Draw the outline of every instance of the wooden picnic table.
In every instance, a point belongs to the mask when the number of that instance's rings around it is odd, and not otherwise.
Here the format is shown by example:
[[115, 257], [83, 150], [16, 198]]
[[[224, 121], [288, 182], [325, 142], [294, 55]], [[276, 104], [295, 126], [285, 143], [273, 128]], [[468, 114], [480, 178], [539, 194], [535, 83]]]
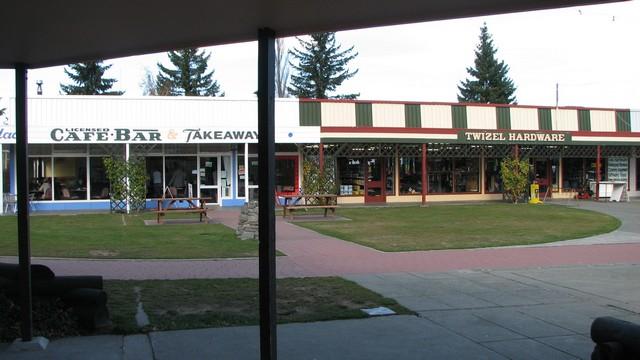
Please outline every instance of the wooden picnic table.
[[330, 209], [333, 215], [337, 206], [337, 195], [333, 194], [314, 194], [316, 195], [301, 194], [297, 195], [279, 195], [278, 198], [281, 199], [280, 204], [283, 209], [283, 217], [286, 217], [288, 212], [291, 218], [293, 218], [293, 211], [301, 209], [323, 209], [325, 218], [327, 215]]
[[[161, 217], [168, 213], [178, 212], [187, 213], [198, 213], [200, 218], [201, 223], [204, 215], [205, 219], [207, 210], [206, 203], [212, 198], [198, 197], [184, 197], [182, 198], [161, 198], [155, 199], [157, 202], [157, 206], [155, 211], [157, 215], [157, 222], [161, 224]], [[177, 206], [185, 204], [187, 206]]]

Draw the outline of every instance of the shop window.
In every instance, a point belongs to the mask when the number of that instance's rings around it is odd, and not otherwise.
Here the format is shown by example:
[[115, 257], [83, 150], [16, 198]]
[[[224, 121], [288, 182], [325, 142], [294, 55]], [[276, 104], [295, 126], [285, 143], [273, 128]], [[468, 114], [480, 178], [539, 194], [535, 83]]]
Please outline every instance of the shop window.
[[276, 193], [296, 193], [298, 190], [298, 181], [297, 183], [298, 168], [297, 164], [298, 160], [297, 156], [287, 156], [283, 157], [276, 157], [275, 168], [276, 173], [275, 177]]
[[501, 176], [501, 159], [495, 158], [486, 158], [485, 161], [485, 191], [488, 193], [503, 193], [503, 184]]
[[394, 158], [385, 158], [385, 168], [386, 176], [385, 174], [386, 182], [385, 180], [386, 191], [386, 195], [395, 195], [395, 179], [394, 175], [395, 171], [395, 167]]
[[559, 191], [559, 174], [560, 168], [559, 163], [559, 159], [555, 158], [554, 158], [550, 160], [551, 164], [551, 179], [552, 191], [556, 192]]
[[54, 199], [59, 200], [87, 200], [87, 157], [59, 157], [54, 159]]
[[422, 191], [422, 157], [399, 157], [399, 173], [400, 195], [420, 194]]
[[249, 166], [248, 172], [249, 178], [249, 184], [250, 186], [254, 185], [255, 186], [259, 185], [258, 182], [258, 178], [259, 166], [258, 157], [256, 156], [249, 155], [249, 162], [248, 160]]
[[237, 198], [244, 198], [246, 195], [245, 182], [246, 176], [244, 159], [245, 159], [244, 155], [237, 155]]
[[163, 180], [165, 177], [163, 173], [163, 162], [161, 156], [149, 156], [145, 158], [145, 164], [148, 181], [147, 186], [147, 198], [161, 198], [163, 195], [164, 186]]
[[87, 144], [54, 144], [53, 147], [53, 154], [86, 154], [87, 152]]
[[103, 161], [105, 159], [101, 157], [90, 157], [90, 168], [89, 172], [90, 186], [90, 199], [109, 199], [109, 183]]
[[540, 195], [543, 196], [551, 189], [551, 191], [558, 191], [559, 187], [558, 181], [559, 167], [559, 159], [541, 159], [532, 159], [531, 162], [533, 169], [534, 180], [539, 186]]
[[338, 176], [340, 188], [340, 195], [347, 196], [351, 195], [356, 196], [364, 196], [364, 165], [363, 167], [364, 160], [359, 158], [337, 158], [338, 168]]
[[217, 144], [213, 143], [215, 144], [199, 144], [199, 152], [202, 153], [219, 153], [230, 152], [232, 149], [232, 145], [228, 144]]
[[479, 192], [479, 158], [458, 158], [454, 159], [436, 158], [428, 159], [428, 176], [429, 180], [428, 193], [458, 193]]
[[196, 176], [197, 172], [197, 159], [195, 156], [191, 157], [168, 157], [165, 158], [165, 183], [169, 188], [173, 195], [179, 197], [185, 197], [189, 195], [188, 190], [190, 184], [192, 189], [193, 194], [197, 194], [197, 180]]
[[437, 158], [428, 159], [428, 193], [449, 193], [453, 192], [452, 160], [452, 159]]
[[167, 154], [196, 154], [198, 150], [197, 149], [197, 144], [165, 144], [164, 147], [164, 153]]
[[89, 144], [89, 154], [94, 155], [106, 155], [104, 156], [113, 155], [120, 155], [124, 154], [125, 150], [125, 145], [121, 144]]
[[465, 159], [454, 159], [454, 180], [455, 192], [479, 192], [479, 163], [478, 159], [467, 158]]
[[[596, 158], [562, 158], [562, 176], [563, 180], [562, 187], [564, 191], [575, 191], [589, 188], [589, 182], [596, 181]], [[606, 172], [606, 159], [601, 159], [601, 180], [604, 181]]]
[[29, 192], [32, 197], [37, 200], [53, 200], [54, 196], [53, 168], [50, 156], [45, 158], [29, 158]]
[[233, 177], [231, 162], [231, 158], [228, 154], [221, 157], [220, 170], [220, 189], [221, 197], [226, 198], [231, 197], [231, 185]]
[[257, 155], [248, 155], [248, 167], [247, 171], [248, 179], [248, 201], [258, 201], [258, 191], [259, 187], [258, 182], [258, 170], [259, 164]]
[[[587, 169], [586, 175], [587, 181], [596, 181], [597, 177], [596, 176], [597, 163], [596, 159], [587, 159], [586, 166], [586, 171]], [[607, 158], [601, 158], [600, 165], [600, 181], [608, 181], [607, 174]]]
[[30, 156], [50, 156], [52, 153], [52, 146], [54, 145], [48, 144], [29, 144], [28, 147], [28, 152]]

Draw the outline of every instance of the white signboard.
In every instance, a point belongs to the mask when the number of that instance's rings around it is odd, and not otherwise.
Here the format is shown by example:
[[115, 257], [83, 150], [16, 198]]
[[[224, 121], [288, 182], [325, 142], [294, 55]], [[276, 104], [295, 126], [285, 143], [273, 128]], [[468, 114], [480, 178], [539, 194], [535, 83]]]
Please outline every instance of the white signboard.
[[628, 182], [628, 159], [625, 157], [609, 157], [607, 165], [608, 167], [607, 171], [608, 173], [608, 181], [617, 182]]
[[15, 143], [16, 136], [15, 129], [16, 128], [5, 126], [0, 126], [0, 144]]
[[[132, 128], [119, 127], [115, 128], [107, 127], [92, 128], [67, 126], [63, 127], [34, 127], [29, 127], [29, 143], [41, 144], [72, 143], [89, 143], [93, 144], [100, 143], [178, 143], [183, 144], [194, 143], [227, 143], [231, 144], [246, 143], [258, 143], [258, 132], [250, 128], [184, 128], [138, 127]], [[320, 135], [319, 127], [308, 127], [292, 128], [288, 127], [276, 130], [276, 143], [319, 143]], [[0, 143], [15, 143], [16, 136], [15, 129], [11, 127], [0, 127]]]

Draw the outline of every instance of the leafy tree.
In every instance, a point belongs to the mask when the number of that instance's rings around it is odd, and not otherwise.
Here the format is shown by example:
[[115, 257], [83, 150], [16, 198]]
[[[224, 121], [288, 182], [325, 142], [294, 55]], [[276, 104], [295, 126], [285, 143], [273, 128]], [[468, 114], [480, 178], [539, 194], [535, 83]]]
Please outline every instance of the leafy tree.
[[164, 95], [177, 96], [181, 95], [192, 96], [225, 96], [220, 91], [220, 87], [217, 81], [213, 80], [214, 70], [207, 72], [208, 64], [211, 54], [196, 48], [189, 48], [180, 50], [168, 52], [168, 57], [174, 68], [174, 69], [167, 68], [160, 63], [157, 64], [159, 72], [156, 78], [156, 90], [158, 95]]
[[517, 102], [514, 95], [516, 88], [512, 80], [508, 76], [509, 67], [503, 61], [499, 61], [494, 57], [497, 51], [494, 47], [492, 38], [485, 23], [481, 29], [480, 42], [475, 51], [475, 59], [474, 63], [475, 67], [467, 67], [468, 74], [473, 78], [462, 81], [458, 87], [459, 92], [458, 101], [463, 102], [507, 104]]
[[124, 91], [110, 91], [117, 80], [112, 78], [105, 78], [103, 74], [113, 65], [104, 65], [102, 60], [91, 61], [72, 64], [63, 70], [73, 83], [60, 85], [62, 93], [69, 95], [122, 95]]
[[289, 53], [286, 48], [283, 39], [279, 38], [276, 41], [275, 55], [276, 69], [275, 67], [276, 90], [276, 95], [281, 98], [288, 97], [287, 86], [289, 79]]
[[341, 52], [341, 45], [336, 45], [335, 32], [325, 32], [310, 35], [311, 41], [306, 41], [297, 37], [301, 49], [293, 49], [290, 53], [297, 63], [289, 63], [297, 73], [291, 76], [291, 85], [288, 89], [291, 95], [301, 98], [331, 98], [356, 99], [360, 94], [349, 94], [329, 96], [329, 92], [334, 92], [344, 81], [353, 77], [359, 70], [349, 71], [347, 64], [359, 54], [353, 51], [353, 46]]
[[155, 77], [149, 69], [145, 67], [143, 78], [139, 85], [142, 90], [142, 94], [146, 96], [153, 96], [158, 95], [157, 86], [156, 82]]
[[529, 184], [528, 177], [531, 170], [531, 166], [528, 161], [514, 158], [506, 158], [501, 163], [501, 171], [500, 171], [502, 179], [505, 196], [514, 203], [517, 203], [519, 199], [521, 199], [526, 192]]

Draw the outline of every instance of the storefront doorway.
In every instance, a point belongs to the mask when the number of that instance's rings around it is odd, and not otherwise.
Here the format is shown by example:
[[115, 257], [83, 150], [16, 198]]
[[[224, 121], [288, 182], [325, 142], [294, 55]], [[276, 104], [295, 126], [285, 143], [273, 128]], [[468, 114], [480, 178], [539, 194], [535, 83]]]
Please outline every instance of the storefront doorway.
[[214, 204], [220, 204], [221, 199], [231, 197], [231, 159], [229, 155], [208, 155], [199, 157], [199, 184], [198, 193], [199, 197], [211, 198], [207, 203]]
[[539, 185], [540, 197], [552, 198], [553, 191], [558, 191], [558, 176], [559, 168], [557, 159], [541, 159], [533, 159], [532, 164], [532, 168], [534, 179]]
[[365, 184], [364, 188], [365, 198], [365, 203], [381, 203], [386, 202], [386, 181], [385, 176], [386, 172], [384, 159], [380, 158], [370, 158], [366, 159], [365, 168]]

